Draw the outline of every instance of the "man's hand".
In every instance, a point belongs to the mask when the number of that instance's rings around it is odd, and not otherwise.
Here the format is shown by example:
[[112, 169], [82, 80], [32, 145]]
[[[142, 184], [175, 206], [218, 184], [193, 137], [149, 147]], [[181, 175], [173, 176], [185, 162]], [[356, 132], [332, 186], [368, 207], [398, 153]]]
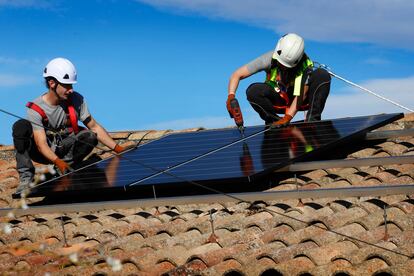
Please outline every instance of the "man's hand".
[[230, 102], [235, 98], [235, 95], [233, 94], [229, 94], [226, 102], [226, 106], [231, 118], [233, 118], [233, 116], [231, 110]]
[[272, 122], [271, 128], [278, 128], [288, 125], [293, 118], [291, 115], [287, 114], [285, 114], [285, 116], [281, 119], [280, 120], [273, 123]]
[[64, 174], [68, 172], [73, 171], [71, 167], [66, 162], [59, 158], [56, 158], [53, 162], [60, 172], [62, 174]]

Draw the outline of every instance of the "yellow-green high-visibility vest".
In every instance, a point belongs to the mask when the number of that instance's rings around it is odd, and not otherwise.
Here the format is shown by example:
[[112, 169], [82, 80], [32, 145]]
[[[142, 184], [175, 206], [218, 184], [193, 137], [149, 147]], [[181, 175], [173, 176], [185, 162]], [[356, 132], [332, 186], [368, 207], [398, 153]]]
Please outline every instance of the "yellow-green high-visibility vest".
[[[303, 75], [307, 68], [312, 67], [313, 67], [313, 61], [308, 58], [307, 58], [299, 65], [299, 69], [296, 74], [295, 79], [291, 81], [288, 85], [290, 86], [294, 85], [293, 97], [294, 96], [300, 96], [303, 92], [302, 81]], [[278, 76], [278, 69], [279, 68], [275, 67], [267, 74], [265, 83], [266, 83], [275, 88], [275, 90], [278, 86], [277, 81], [279, 81]]]

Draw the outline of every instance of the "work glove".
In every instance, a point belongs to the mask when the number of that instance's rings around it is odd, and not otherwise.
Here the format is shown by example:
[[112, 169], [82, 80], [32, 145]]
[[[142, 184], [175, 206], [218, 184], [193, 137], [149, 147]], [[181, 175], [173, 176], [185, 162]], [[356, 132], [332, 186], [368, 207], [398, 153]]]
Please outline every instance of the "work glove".
[[231, 118], [233, 118], [233, 116], [230, 103], [232, 99], [233, 100], [235, 97], [235, 95], [233, 94], [229, 94], [226, 102], [226, 106], [228, 111]]
[[272, 122], [271, 128], [278, 128], [283, 127], [288, 125], [293, 118], [291, 115], [287, 114], [285, 114], [285, 116], [281, 119], [273, 123]]
[[70, 165], [61, 159], [60, 158], [56, 158], [53, 162], [56, 167], [57, 167], [59, 171], [62, 175], [71, 171], [73, 171], [73, 169], [69, 166]]
[[118, 144], [116, 144], [116, 145], [113, 150], [114, 150], [114, 152], [118, 154], [121, 153], [126, 150], [124, 147]]

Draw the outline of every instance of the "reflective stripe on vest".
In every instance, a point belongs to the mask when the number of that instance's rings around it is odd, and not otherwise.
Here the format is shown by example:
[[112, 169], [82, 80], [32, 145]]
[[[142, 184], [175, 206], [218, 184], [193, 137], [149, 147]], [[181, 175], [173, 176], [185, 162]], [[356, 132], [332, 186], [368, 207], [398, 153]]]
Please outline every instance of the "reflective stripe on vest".
[[[295, 78], [294, 82], [290, 83], [290, 85], [293, 84], [294, 86], [293, 96], [300, 96], [303, 92], [303, 88], [301, 84], [302, 84], [303, 74], [306, 70], [308, 68], [312, 66], [313, 66], [313, 62], [308, 58], [300, 65], [300, 69], [299, 69]], [[276, 89], [277, 85], [278, 80], [279, 81], [278, 77], [278, 72], [277, 67], [274, 67], [267, 75], [265, 83], [266, 83], [270, 85], [274, 88]]]
[[302, 67], [299, 73], [296, 77], [294, 83], [294, 90], [293, 95], [295, 96], [299, 96], [303, 93], [303, 89], [302, 84], [303, 74], [307, 68], [312, 67], [313, 67], [313, 63], [308, 57], [302, 65]]

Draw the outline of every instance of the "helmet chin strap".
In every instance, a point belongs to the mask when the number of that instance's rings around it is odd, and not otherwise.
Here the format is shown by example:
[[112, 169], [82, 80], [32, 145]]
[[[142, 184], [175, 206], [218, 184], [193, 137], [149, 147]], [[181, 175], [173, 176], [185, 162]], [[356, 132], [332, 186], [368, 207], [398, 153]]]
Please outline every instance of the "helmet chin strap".
[[57, 90], [57, 86], [60, 84], [57, 80], [55, 83], [56, 83], [55, 87], [51, 90], [53, 91], [60, 102], [64, 100], [62, 97], [60, 97], [56, 90]]

